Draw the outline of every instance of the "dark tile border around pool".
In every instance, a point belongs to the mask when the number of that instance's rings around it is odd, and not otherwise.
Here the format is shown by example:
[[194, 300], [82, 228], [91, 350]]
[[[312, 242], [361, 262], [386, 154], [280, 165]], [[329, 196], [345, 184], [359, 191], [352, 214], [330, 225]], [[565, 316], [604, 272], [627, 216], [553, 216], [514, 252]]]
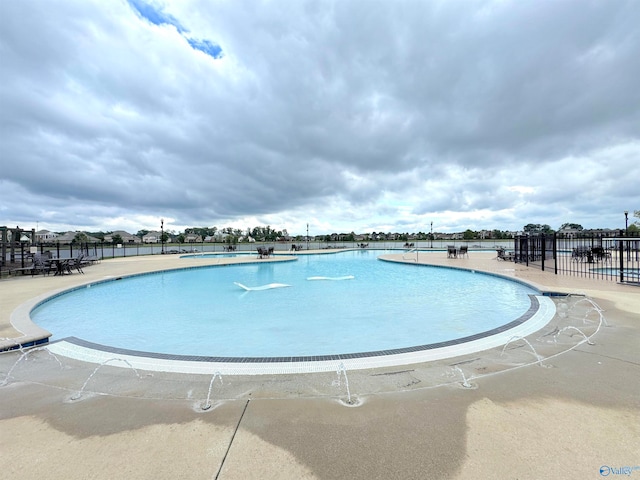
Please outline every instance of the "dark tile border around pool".
[[59, 340], [92, 349], [117, 354], [168, 360], [225, 363], [279, 363], [302, 362], [331, 361], [384, 356], [431, 350], [457, 345], [477, 340], [504, 332], [522, 324], [533, 317], [540, 307], [538, 299], [535, 295], [529, 293], [530, 307], [525, 313], [515, 320], [499, 327], [480, 333], [452, 340], [430, 344], [395, 349], [345, 354], [302, 356], [264, 357], [220, 357], [198, 356], [166, 354], [124, 349], [94, 343], [75, 337], [69, 337]]

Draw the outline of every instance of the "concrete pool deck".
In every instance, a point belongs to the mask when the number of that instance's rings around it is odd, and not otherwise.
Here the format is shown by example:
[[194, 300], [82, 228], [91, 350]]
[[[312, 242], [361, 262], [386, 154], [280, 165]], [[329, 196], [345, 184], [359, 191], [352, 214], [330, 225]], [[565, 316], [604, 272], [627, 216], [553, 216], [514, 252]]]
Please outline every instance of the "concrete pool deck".
[[[560, 300], [555, 330], [528, 337], [536, 352], [547, 360], [539, 363], [523, 342], [515, 342], [502, 354], [499, 348], [460, 358], [400, 367], [347, 372], [354, 406], [346, 404], [345, 378], [334, 373], [248, 377], [226, 377], [212, 381], [211, 376], [138, 372], [106, 365], [95, 371], [96, 365], [53, 357], [43, 349], [23, 356], [19, 351], [0, 354], [0, 382], [14, 368], [6, 384], [0, 388], [0, 447], [7, 478], [123, 478], [316, 479], [531, 478], [600, 478], [600, 467], [631, 467], [631, 478], [640, 477], [640, 332], [640, 288], [607, 281], [556, 275], [495, 259], [495, 252], [471, 252], [468, 258], [448, 259], [445, 252], [418, 253], [418, 262], [486, 271], [532, 283], [541, 290], [586, 295], [602, 308], [608, 326], [598, 325], [598, 312], [578, 296]], [[0, 338], [15, 338], [21, 335], [10, 323], [11, 314], [22, 303], [51, 291], [128, 274], [185, 266], [176, 255], [107, 260], [85, 269], [85, 275], [18, 277], [0, 280]], [[198, 264], [235, 262], [235, 258], [198, 259]], [[416, 264], [415, 254], [397, 254], [395, 259]], [[211, 408], [203, 411], [209, 388]], [[473, 388], [462, 387], [464, 374]], [[592, 346], [576, 330], [590, 336]]]

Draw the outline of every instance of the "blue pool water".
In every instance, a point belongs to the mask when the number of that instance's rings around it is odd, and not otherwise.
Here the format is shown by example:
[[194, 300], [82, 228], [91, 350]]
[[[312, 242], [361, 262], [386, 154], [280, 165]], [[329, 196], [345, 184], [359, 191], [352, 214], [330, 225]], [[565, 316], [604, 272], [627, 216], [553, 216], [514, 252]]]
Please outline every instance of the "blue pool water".
[[232, 252], [230, 253], [205, 253], [189, 254], [181, 255], [181, 258], [187, 259], [210, 258], [231, 258], [236, 257], [257, 256], [256, 252]]
[[[255, 357], [327, 355], [387, 350], [447, 341], [487, 331], [510, 322], [527, 312], [530, 306], [529, 294], [539, 293], [524, 285], [494, 276], [453, 269], [392, 263], [376, 260], [381, 251], [353, 251], [332, 254], [301, 256], [295, 261], [195, 268], [142, 275], [83, 287], [44, 302], [30, 313], [33, 321], [53, 333], [53, 340], [73, 336], [95, 343], [133, 350], [170, 354], [227, 357]], [[287, 287], [248, 291], [238, 286], [261, 287], [273, 283], [291, 285]], [[311, 277], [344, 278], [340, 280], [307, 280]]]
[[[618, 277], [620, 274], [620, 270], [616, 268], [608, 267], [601, 268], [592, 268], [591, 272], [602, 275], [610, 275]], [[623, 271], [625, 278], [634, 280], [638, 281], [640, 278], [640, 269], [636, 268], [628, 268]]]

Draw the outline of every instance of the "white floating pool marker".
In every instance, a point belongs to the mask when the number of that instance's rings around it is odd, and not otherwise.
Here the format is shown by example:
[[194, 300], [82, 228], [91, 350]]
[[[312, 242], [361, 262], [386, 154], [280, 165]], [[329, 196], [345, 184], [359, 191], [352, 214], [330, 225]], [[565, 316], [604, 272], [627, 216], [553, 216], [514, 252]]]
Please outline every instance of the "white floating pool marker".
[[316, 280], [324, 280], [335, 281], [346, 280], [350, 280], [356, 278], [352, 275], [346, 275], [348, 276], [332, 277], [320, 276], [316, 276], [308, 277], [307, 280], [315, 281]]
[[255, 287], [248, 287], [240, 283], [236, 282], [234, 282], [234, 284], [247, 291], [256, 291], [272, 289], [277, 288], [290, 287], [291, 285], [279, 283], [273, 283], [261, 286]]

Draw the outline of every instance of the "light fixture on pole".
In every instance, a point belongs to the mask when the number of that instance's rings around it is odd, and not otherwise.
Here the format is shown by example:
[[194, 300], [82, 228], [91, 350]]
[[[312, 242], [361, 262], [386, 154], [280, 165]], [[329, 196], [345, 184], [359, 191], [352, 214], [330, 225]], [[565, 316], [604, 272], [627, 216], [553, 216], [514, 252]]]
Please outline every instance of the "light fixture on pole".
[[165, 253], [164, 248], [164, 232], [163, 228], [164, 220], [165, 219], [161, 218], [161, 254], [163, 254]]

